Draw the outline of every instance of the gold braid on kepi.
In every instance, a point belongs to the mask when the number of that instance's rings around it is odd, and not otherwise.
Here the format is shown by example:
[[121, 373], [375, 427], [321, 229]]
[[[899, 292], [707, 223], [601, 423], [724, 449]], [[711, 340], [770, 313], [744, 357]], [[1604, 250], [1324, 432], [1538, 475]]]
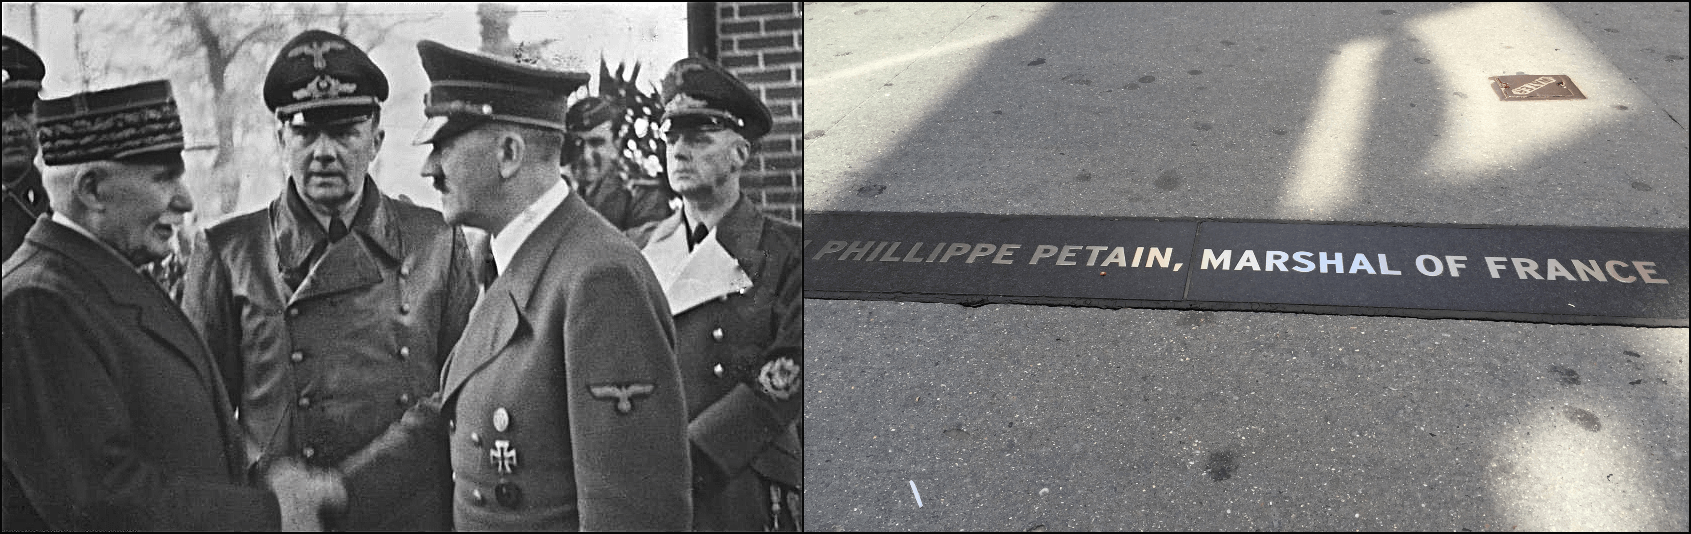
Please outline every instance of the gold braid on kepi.
[[38, 105], [38, 129], [43, 158], [46, 164], [55, 166], [94, 161], [152, 158], [173, 155], [178, 158], [184, 146], [184, 135], [170, 83], [166, 80], [157, 80], [123, 87], [73, 95], [65, 98], [41, 101]]

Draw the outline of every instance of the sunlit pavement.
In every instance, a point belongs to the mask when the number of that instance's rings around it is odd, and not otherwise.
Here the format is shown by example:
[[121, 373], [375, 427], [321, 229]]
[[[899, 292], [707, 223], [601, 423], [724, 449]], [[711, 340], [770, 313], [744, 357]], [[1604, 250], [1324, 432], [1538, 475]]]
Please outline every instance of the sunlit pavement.
[[[1290, 314], [953, 305], [807, 299], [806, 522], [809, 530], [1114, 529], [1686, 530], [1688, 502], [1688, 330]], [[1398, 4], [1272, 5], [916, 4], [806, 4], [806, 209], [1677, 228], [1688, 225], [1687, 5]], [[1569, 74], [1589, 99], [1557, 102], [1497, 102], [1486, 77], [1517, 74]]]

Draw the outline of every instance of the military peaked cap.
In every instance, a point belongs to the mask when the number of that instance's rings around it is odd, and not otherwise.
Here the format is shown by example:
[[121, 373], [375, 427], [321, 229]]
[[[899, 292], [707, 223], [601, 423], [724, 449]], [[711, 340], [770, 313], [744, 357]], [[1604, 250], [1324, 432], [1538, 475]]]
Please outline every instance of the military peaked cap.
[[389, 94], [388, 80], [383, 73], [360, 48], [341, 36], [321, 30], [307, 30], [286, 43], [273, 61], [265, 80], [263, 92], [266, 105], [281, 120], [298, 124], [343, 122], [363, 119], [376, 111]]
[[584, 72], [555, 71], [538, 68], [491, 56], [452, 49], [437, 42], [423, 40], [417, 46], [423, 67], [432, 84], [425, 98], [425, 114], [428, 118], [413, 144], [427, 144], [450, 138], [487, 121], [501, 121], [566, 132], [565, 121], [567, 97], [588, 82], [590, 75]]
[[664, 130], [683, 129], [709, 124], [715, 124], [734, 129], [748, 140], [754, 140], [768, 133], [772, 124], [771, 112], [750, 88], [726, 69], [711, 60], [696, 57], [683, 59], [674, 64], [664, 78], [662, 85], [662, 97], [664, 104]]
[[620, 106], [606, 99], [598, 97], [586, 97], [571, 105], [567, 113], [565, 122], [569, 131], [578, 132], [583, 132], [594, 128], [601, 124], [621, 117], [625, 110]]
[[0, 36], [0, 89], [5, 92], [5, 107], [10, 108], [16, 106], [20, 107], [34, 103], [45, 75], [44, 64], [38, 54], [28, 47], [8, 36]]
[[165, 79], [117, 88], [77, 94], [64, 98], [41, 101], [38, 106], [38, 130], [43, 158], [48, 166], [107, 160], [151, 159], [170, 156], [179, 157], [184, 145], [183, 131], [170, 83]]

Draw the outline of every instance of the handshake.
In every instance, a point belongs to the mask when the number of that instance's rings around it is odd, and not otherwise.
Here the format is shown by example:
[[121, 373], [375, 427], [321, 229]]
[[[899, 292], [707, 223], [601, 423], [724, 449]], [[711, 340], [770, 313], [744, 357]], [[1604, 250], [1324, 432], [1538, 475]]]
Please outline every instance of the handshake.
[[260, 472], [265, 488], [275, 493], [280, 508], [281, 530], [287, 532], [324, 531], [323, 514], [336, 515], [346, 507], [347, 493], [340, 472], [310, 467], [298, 460], [290, 457], [280, 457], [266, 463]]

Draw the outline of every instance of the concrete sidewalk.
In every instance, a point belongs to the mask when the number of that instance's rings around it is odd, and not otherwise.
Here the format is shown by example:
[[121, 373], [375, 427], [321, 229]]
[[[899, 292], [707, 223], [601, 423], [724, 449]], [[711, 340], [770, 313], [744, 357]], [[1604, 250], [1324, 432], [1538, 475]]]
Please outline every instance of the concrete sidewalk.
[[[1688, 331], [1342, 316], [807, 300], [807, 525], [811, 530], [1120, 529], [1685, 530], [1688, 525]], [[1195, 5], [807, 4], [806, 209], [1680, 228], [1689, 224], [1687, 4], [1464, 4]], [[1486, 77], [1516, 74], [1569, 74], [1588, 100], [1499, 103]]]

